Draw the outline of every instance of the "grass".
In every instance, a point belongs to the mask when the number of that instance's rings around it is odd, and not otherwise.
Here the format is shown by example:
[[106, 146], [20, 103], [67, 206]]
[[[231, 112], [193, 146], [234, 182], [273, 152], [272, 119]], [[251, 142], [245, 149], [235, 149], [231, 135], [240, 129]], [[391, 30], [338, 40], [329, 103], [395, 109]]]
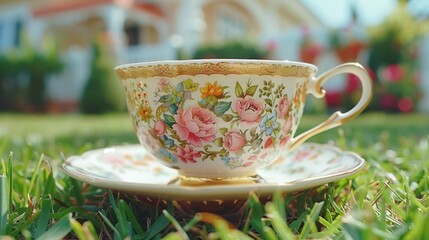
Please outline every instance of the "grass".
[[[191, 215], [182, 214], [169, 202], [155, 206], [147, 206], [126, 196], [90, 186], [70, 178], [58, 171], [59, 164], [67, 157], [95, 148], [126, 143], [138, 143], [127, 115], [87, 116], [76, 115], [36, 116], [5, 114], [0, 116], [0, 226], [0, 236], [4, 235], [19, 239], [59, 239], [63, 238], [80, 239], [196, 239], [328, 239], [429, 239], [429, 121], [429, 115], [400, 115], [366, 114], [340, 128], [328, 131], [315, 137], [309, 141], [323, 143], [330, 142], [348, 151], [355, 151], [367, 160], [365, 168], [352, 177], [300, 193], [290, 194], [275, 193], [268, 201], [250, 193], [247, 206], [239, 217], [231, 218], [218, 212], [201, 212]], [[327, 117], [307, 115], [301, 124], [305, 130], [322, 121]]]

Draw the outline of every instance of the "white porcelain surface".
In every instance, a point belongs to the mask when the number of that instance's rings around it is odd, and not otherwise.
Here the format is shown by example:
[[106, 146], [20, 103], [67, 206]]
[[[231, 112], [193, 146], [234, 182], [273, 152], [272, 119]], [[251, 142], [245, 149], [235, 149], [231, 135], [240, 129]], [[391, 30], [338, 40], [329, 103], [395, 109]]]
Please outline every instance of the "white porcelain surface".
[[366, 162], [360, 156], [351, 152], [345, 152], [333, 146], [309, 143], [304, 143], [296, 150], [291, 153], [283, 155], [271, 165], [259, 170], [258, 175], [265, 181], [258, 183], [249, 183], [225, 185], [183, 186], [168, 183], [177, 177], [177, 171], [161, 164], [140, 145], [128, 145], [111, 147], [89, 151], [81, 155], [68, 158], [62, 165], [63, 171], [72, 177], [95, 186], [150, 197], [179, 200], [201, 200], [234, 199], [246, 198], [251, 191], [263, 195], [269, 195], [278, 190], [285, 192], [292, 192], [314, 187], [352, 175], [362, 168]]
[[[251, 175], [274, 162], [282, 152], [290, 152], [310, 137], [332, 128], [340, 126], [358, 115], [364, 110], [371, 98], [371, 80], [364, 67], [356, 63], [348, 63], [342, 64], [316, 77], [317, 68], [313, 65], [290, 61], [208, 59], [204, 60], [150, 62], [118, 66], [115, 70], [122, 84], [130, 118], [140, 143], [163, 164], [179, 170], [181, 175], [189, 177], [209, 178], [214, 179], [239, 177]], [[337, 111], [330, 118], [298, 136], [294, 135], [300, 123], [308, 93], [320, 99], [326, 95], [322, 85], [337, 74], [354, 74], [362, 85], [362, 96], [357, 105], [347, 112], [343, 113]]]

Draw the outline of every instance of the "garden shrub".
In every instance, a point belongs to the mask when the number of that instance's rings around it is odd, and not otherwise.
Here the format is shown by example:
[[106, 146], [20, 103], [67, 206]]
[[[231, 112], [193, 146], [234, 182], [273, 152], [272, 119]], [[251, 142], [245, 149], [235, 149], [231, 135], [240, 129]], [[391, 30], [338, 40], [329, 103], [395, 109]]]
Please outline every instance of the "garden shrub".
[[[30, 46], [29, 41], [25, 41], [17, 48], [5, 55], [0, 56], [0, 110], [17, 111], [32, 111], [39, 112], [44, 111], [46, 103], [46, 80], [49, 75], [62, 71], [63, 65], [58, 55], [56, 45], [52, 42], [48, 42], [43, 49], [37, 50]], [[24, 79], [27, 81], [20, 81]]]
[[55, 49], [50, 53], [37, 53], [31, 50], [24, 59], [21, 65], [25, 70], [29, 77], [29, 82], [25, 89], [25, 98], [26, 102], [30, 104], [33, 109], [38, 112], [44, 111], [46, 103], [46, 88], [47, 84], [46, 79], [51, 74], [60, 72], [63, 68], [63, 65], [58, 56]]
[[9, 99], [10, 95], [6, 88], [7, 82], [8, 79], [13, 72], [14, 65], [12, 61], [8, 58], [5, 56], [0, 56], [0, 110], [8, 110], [11, 108], [12, 102], [11, 104], [11, 99]]
[[200, 46], [194, 53], [192, 57], [194, 59], [210, 59], [214, 58], [233, 59], [266, 59], [268, 56], [268, 51], [265, 50], [254, 44], [235, 41], [231, 41], [233, 42], [228, 42], [224, 44], [208, 44]]
[[420, 99], [421, 93], [419, 84], [418, 71], [417, 45], [421, 36], [424, 32], [424, 24], [415, 19], [408, 11], [404, 3], [400, 3], [395, 11], [379, 26], [371, 29], [369, 43], [369, 55], [368, 66], [373, 74], [375, 83], [374, 90], [374, 98], [369, 107], [371, 110], [379, 110], [391, 112], [410, 112], [415, 110], [416, 105]]
[[92, 46], [93, 58], [91, 64], [90, 76], [86, 83], [80, 103], [82, 113], [95, 114], [119, 111], [123, 109], [124, 105], [124, 100], [122, 95], [120, 83], [114, 74], [110, 56], [107, 51], [106, 47], [100, 41], [95, 41]]

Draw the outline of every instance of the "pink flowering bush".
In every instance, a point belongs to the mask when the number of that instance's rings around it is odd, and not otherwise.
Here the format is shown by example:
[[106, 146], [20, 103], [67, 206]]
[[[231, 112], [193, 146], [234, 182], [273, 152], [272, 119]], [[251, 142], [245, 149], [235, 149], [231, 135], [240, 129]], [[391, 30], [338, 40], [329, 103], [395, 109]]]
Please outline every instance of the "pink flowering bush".
[[376, 93], [376, 102], [380, 110], [392, 112], [411, 112], [415, 110], [415, 106], [421, 95], [418, 86], [418, 76], [410, 67], [405, 64], [392, 64], [379, 69], [377, 74], [378, 80], [378, 84], [375, 89]]
[[374, 98], [370, 107], [374, 110], [379, 110], [391, 112], [410, 112], [414, 111], [421, 95], [419, 87], [419, 77], [417, 73], [418, 69], [417, 46], [419, 39], [422, 35], [424, 27], [423, 23], [415, 19], [409, 12], [405, 3], [400, 1], [397, 6], [396, 10], [380, 25], [370, 29], [369, 49], [369, 54], [368, 65], [374, 74]]

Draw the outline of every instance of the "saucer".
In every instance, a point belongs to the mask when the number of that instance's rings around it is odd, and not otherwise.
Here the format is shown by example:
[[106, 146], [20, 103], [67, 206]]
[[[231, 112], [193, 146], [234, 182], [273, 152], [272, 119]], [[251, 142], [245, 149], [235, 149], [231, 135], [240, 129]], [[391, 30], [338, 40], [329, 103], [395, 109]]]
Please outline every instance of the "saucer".
[[168, 200], [184, 200], [188, 201], [209, 200], [244, 199], [248, 197], [249, 192], [253, 192], [261, 196], [271, 196], [276, 190], [284, 193], [300, 191], [318, 186], [344, 178], [357, 172], [364, 166], [365, 161], [355, 153], [343, 151], [334, 146], [311, 143], [304, 143], [294, 151], [283, 155], [271, 165], [262, 169], [257, 172], [262, 182], [220, 185], [186, 186], [171, 183], [177, 178], [177, 171], [161, 164], [140, 145], [127, 145], [110, 147], [88, 151], [81, 155], [68, 158], [62, 165], [63, 172], [76, 179], [98, 187], [110, 189], [129, 194], [133, 194], [150, 198], [156, 198]]

